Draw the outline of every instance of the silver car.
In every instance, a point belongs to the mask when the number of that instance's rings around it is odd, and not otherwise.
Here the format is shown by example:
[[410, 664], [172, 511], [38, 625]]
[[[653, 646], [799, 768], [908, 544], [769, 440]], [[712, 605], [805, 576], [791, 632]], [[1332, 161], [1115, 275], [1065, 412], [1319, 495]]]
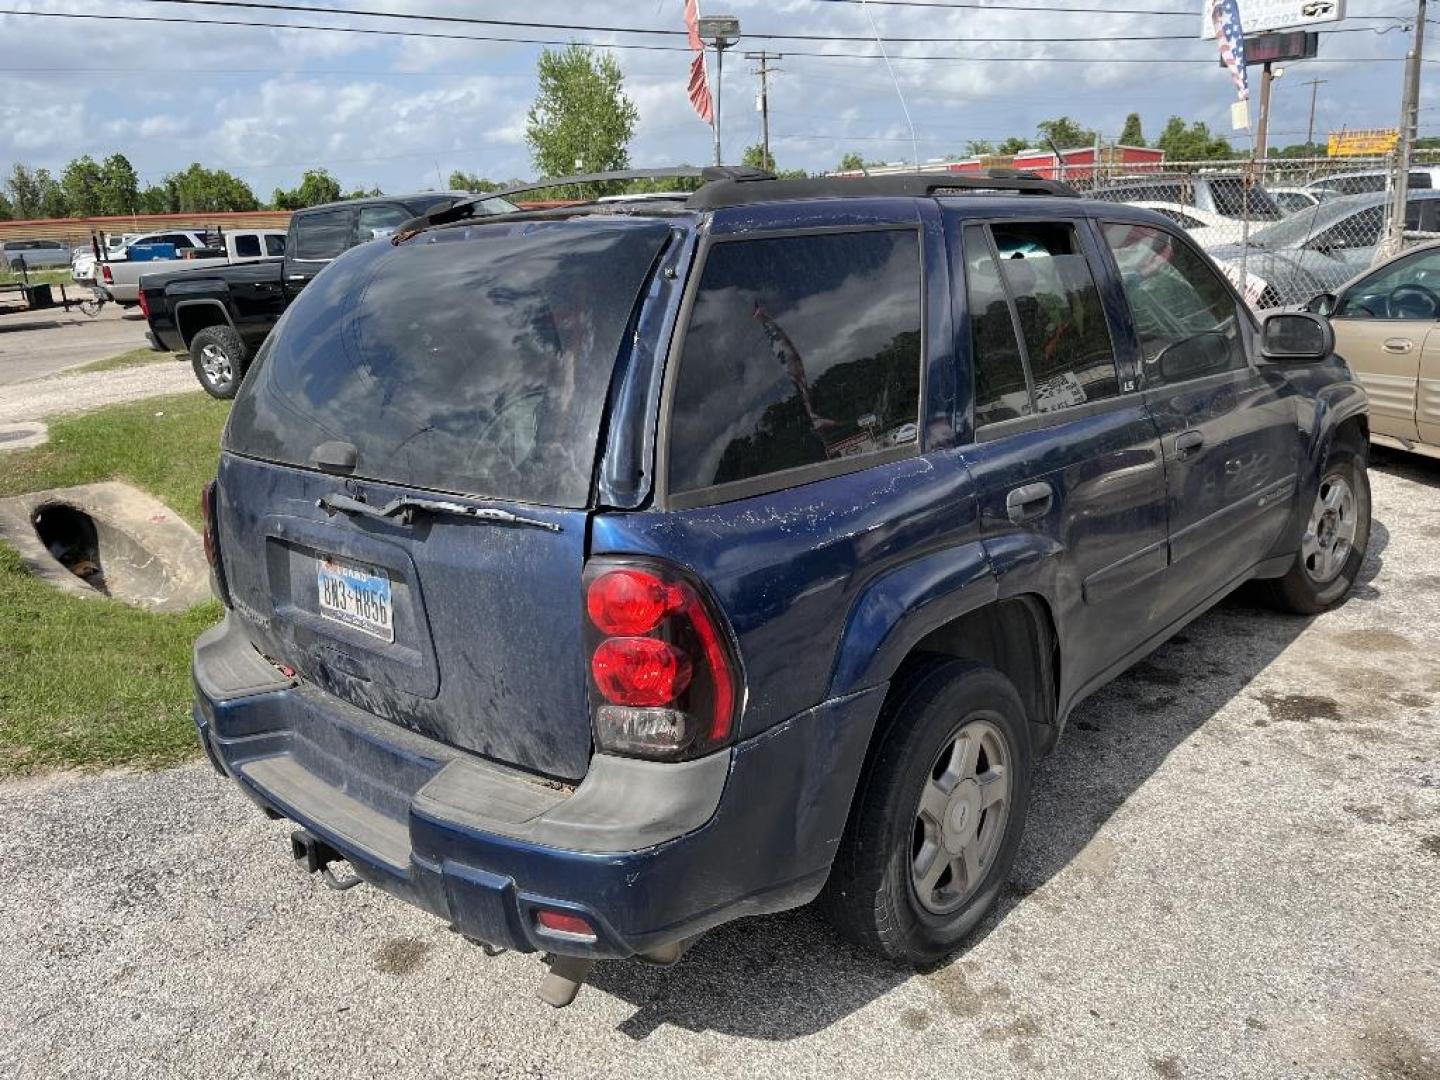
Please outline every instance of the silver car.
[[33, 239], [19, 239], [0, 242], [0, 264], [11, 271], [19, 271], [22, 267], [31, 270], [70, 266], [71, 248], [59, 240]]

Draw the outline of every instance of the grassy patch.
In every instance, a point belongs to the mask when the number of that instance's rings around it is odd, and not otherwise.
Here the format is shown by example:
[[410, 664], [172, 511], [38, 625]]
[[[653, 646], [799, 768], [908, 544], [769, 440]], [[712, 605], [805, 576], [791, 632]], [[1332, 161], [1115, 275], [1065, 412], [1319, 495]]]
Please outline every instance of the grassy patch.
[[[63, 594], [28, 574], [15, 551], [0, 544], [0, 776], [54, 767], [108, 767], [122, 764], [163, 765], [191, 756], [197, 750], [189, 714], [191, 696], [189, 661], [194, 638], [220, 616], [219, 604], [207, 603], [181, 615], [150, 613], [107, 599], [88, 600]], [[199, 525], [198, 492], [216, 470], [219, 439], [229, 403], [186, 393], [122, 405], [51, 423], [51, 443], [35, 450], [0, 456], [0, 495], [114, 479], [126, 480], [150, 491], [194, 524]]]
[[121, 354], [72, 368], [66, 369], [58, 374], [68, 375], [77, 373], [104, 372], [158, 363], [177, 363], [178, 354], [141, 347]]
[[181, 615], [144, 612], [111, 600], [89, 600], [62, 594], [28, 573], [14, 550], [0, 545], [0, 776], [53, 767], [106, 767], [124, 764], [156, 766], [177, 762], [197, 752], [189, 712], [191, 697], [189, 662], [194, 637], [219, 618], [219, 603], [210, 602]]
[[[73, 281], [68, 268], [45, 269], [31, 270], [28, 275], [30, 284], [60, 284], [71, 285]], [[23, 282], [22, 276], [18, 272], [12, 271], [6, 267], [0, 270], [0, 284], [18, 284]]]
[[151, 492], [194, 525], [199, 525], [198, 497], [202, 486], [216, 474], [220, 435], [230, 403], [192, 393], [145, 399], [50, 423], [50, 442], [42, 448], [0, 456], [0, 496], [54, 487], [64, 487], [110, 479], [125, 480]]

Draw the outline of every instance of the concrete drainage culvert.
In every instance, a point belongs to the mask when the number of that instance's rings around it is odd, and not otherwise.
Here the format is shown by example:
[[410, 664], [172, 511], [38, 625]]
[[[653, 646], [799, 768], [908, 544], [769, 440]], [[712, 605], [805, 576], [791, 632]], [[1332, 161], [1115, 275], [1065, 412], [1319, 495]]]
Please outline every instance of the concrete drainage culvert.
[[182, 611], [209, 598], [209, 573], [199, 535], [170, 509], [146, 493], [122, 483], [108, 482], [32, 493], [0, 500], [0, 538], [16, 548], [30, 571], [65, 592], [86, 597], [112, 597], [134, 606], [161, 611]]

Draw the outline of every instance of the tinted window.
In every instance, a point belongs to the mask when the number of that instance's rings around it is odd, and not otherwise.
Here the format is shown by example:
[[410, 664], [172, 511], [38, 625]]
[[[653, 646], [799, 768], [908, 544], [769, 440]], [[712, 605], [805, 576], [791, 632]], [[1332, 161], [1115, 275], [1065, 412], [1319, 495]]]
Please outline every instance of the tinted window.
[[227, 427], [226, 447], [257, 458], [305, 466], [318, 443], [340, 439], [358, 448], [356, 475], [416, 487], [572, 507], [588, 503], [601, 420], [612, 374], [638, 296], [670, 231], [656, 221], [531, 222], [522, 226], [441, 232], [407, 245], [373, 244], [357, 250], [303, 290], [281, 319], [244, 382]]
[[1306, 247], [1316, 249], [1340, 249], [1373, 247], [1378, 244], [1384, 223], [1384, 208], [1376, 206], [1352, 215], [1316, 236]]
[[1208, 177], [1208, 184], [1214, 204], [1214, 210], [1223, 215], [1232, 217], [1275, 220], [1282, 216], [1278, 207], [1263, 188], [1247, 186], [1242, 177]]
[[173, 244], [177, 250], [189, 249], [195, 246], [192, 240], [187, 236], [183, 234], [165, 234], [156, 238], [151, 242]]
[[919, 244], [913, 229], [721, 242], [714, 245], [706, 260], [687, 334], [675, 392], [670, 434], [670, 489], [679, 492], [871, 452], [917, 441], [922, 310]]
[[387, 235], [414, 216], [402, 207], [391, 205], [363, 207], [359, 213], [358, 235], [361, 242], [372, 239], [376, 234]]
[[255, 257], [261, 254], [260, 238], [254, 234], [242, 234], [236, 236], [234, 242], [235, 253], [239, 257]]
[[264, 237], [266, 254], [269, 256], [280, 256], [285, 253], [286, 241], [286, 236], [271, 234]]
[[293, 258], [305, 260], [326, 260], [335, 258], [350, 246], [353, 212], [347, 208], [299, 215], [294, 223], [297, 237]]
[[1431, 320], [1440, 318], [1440, 250], [1430, 250], [1394, 263], [1352, 287], [1343, 298], [1336, 312], [1336, 317], [1390, 319]]
[[1140, 225], [1113, 223], [1103, 226], [1105, 238], [1115, 257], [1140, 341], [1147, 386], [1155, 386], [1244, 367], [1247, 360], [1234, 296], [1202, 256], [1162, 230]]
[[968, 226], [964, 231], [968, 304], [975, 386], [975, 422], [977, 426], [1027, 415], [1030, 411], [1030, 394], [1011, 309], [985, 228], [981, 226]]
[[1074, 227], [1064, 223], [1017, 223], [991, 226], [992, 236], [998, 252], [1002, 276], [1015, 305], [1034, 390], [1034, 412], [1044, 413], [1118, 395], [1119, 390], [1114, 355], [1103, 309], [1091, 270], [1079, 245]]

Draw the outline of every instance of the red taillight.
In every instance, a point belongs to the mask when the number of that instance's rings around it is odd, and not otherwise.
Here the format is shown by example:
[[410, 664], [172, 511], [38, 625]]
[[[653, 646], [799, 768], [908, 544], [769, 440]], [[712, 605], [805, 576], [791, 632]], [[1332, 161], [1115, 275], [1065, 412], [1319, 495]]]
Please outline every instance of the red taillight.
[[641, 707], [669, 706], [688, 686], [692, 675], [692, 665], [688, 656], [667, 642], [647, 637], [612, 637], [601, 642], [592, 655], [592, 674], [602, 695], [613, 704]]
[[593, 624], [604, 633], [614, 635], [629, 635], [646, 634], [655, 628], [666, 614], [676, 608], [682, 600], [678, 589], [662, 581], [652, 573], [633, 569], [621, 569], [607, 572], [591, 583], [586, 595], [587, 612]]
[[587, 635], [594, 691], [600, 700], [595, 711], [596, 746], [607, 752], [666, 760], [697, 757], [727, 743], [732, 738], [737, 695], [734, 656], [719, 623], [696, 586], [672, 568], [656, 563], [608, 565], [604, 559], [587, 566], [585, 599]]
[[102, 278], [106, 284], [113, 284], [114, 282], [112, 270], [109, 264], [102, 264], [101, 269]]
[[537, 909], [535, 918], [537, 926], [544, 930], [569, 936], [594, 940], [596, 936], [594, 929], [586, 918], [580, 915], [568, 912], [546, 909]]
[[148, 320], [150, 313], [147, 298], [143, 289], [138, 294], [138, 304], [143, 316]]

